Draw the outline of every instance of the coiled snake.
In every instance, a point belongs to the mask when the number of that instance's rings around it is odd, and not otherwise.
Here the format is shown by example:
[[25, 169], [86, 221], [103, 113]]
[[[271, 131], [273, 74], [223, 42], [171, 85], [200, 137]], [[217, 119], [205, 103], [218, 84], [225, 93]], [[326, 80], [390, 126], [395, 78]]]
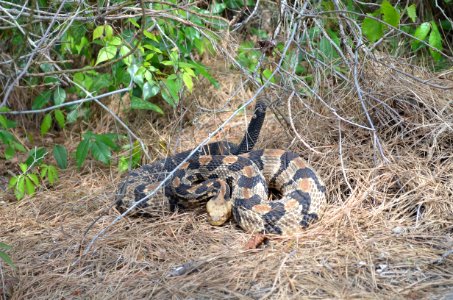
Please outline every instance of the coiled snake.
[[[221, 225], [231, 217], [246, 231], [253, 232], [284, 234], [292, 234], [307, 226], [313, 221], [319, 219], [326, 205], [325, 186], [318, 174], [303, 159], [293, 152], [269, 149], [250, 151], [256, 142], [264, 120], [266, 106], [263, 101], [258, 101], [255, 110], [255, 114], [250, 123], [247, 132], [239, 146], [226, 142], [219, 142], [206, 145], [202, 150], [201, 155], [195, 155], [185, 162], [173, 175], [171, 179], [153, 199], [139, 204], [137, 207], [142, 213], [149, 214], [164, 206], [172, 210], [178, 207], [188, 208], [206, 202], [209, 222], [213, 225]], [[117, 206], [121, 211], [130, 207], [154, 190], [166, 176], [170, 172], [189, 155], [191, 151], [186, 151], [130, 172], [120, 185], [116, 197]], [[281, 199], [269, 201], [267, 196], [269, 187], [279, 191], [281, 195]]]

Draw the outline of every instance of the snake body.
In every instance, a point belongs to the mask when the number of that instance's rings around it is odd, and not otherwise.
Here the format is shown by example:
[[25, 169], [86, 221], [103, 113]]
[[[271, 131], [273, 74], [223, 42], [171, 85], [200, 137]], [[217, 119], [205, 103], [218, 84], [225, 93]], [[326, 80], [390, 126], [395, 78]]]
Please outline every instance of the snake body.
[[[246, 134], [239, 146], [226, 142], [219, 142], [206, 145], [201, 152], [193, 156], [174, 172], [173, 176], [151, 200], [145, 201], [136, 206], [142, 213], [151, 214], [163, 207], [173, 210], [179, 207], [188, 208], [207, 202], [208, 221], [213, 225], [221, 225], [231, 217], [247, 232], [255, 232], [281, 234], [293, 234], [308, 226], [311, 222], [320, 218], [326, 204], [326, 188], [318, 174], [299, 156], [292, 152], [275, 149], [256, 150], [251, 151], [258, 137], [264, 119], [265, 107], [264, 102], [258, 102], [255, 111], [255, 116], [250, 123]], [[186, 151], [132, 171], [120, 185], [117, 193], [116, 204], [121, 211], [134, 205], [157, 187], [165, 177], [187, 158], [191, 151]], [[269, 187], [276, 190], [281, 194], [280, 199], [270, 201], [267, 196]]]
[[[221, 225], [232, 215], [241, 228], [248, 232], [257, 232], [289, 235], [297, 232], [306, 227], [313, 221], [319, 219], [326, 205], [325, 186], [317, 173], [303, 159], [293, 152], [275, 149], [254, 150], [238, 156], [234, 155], [218, 155], [202, 156], [195, 160], [188, 161], [176, 172], [171, 184], [173, 195], [182, 200], [211, 199], [207, 202], [208, 220], [212, 225]], [[269, 187], [282, 193], [280, 199], [269, 201], [267, 196]]]

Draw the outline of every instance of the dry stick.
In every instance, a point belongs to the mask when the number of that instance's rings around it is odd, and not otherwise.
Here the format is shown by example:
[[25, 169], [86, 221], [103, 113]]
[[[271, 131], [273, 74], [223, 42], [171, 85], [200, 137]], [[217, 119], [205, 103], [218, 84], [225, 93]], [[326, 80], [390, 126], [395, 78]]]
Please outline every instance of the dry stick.
[[[39, 51], [41, 46], [44, 42], [49, 34], [50, 31], [52, 27], [56, 20], [52, 19], [46, 31], [43, 35], [39, 42], [37, 43], [36, 47], [32, 52], [29, 58], [21, 72], [17, 75], [13, 81], [7, 88], [4, 95], [2, 103], [0, 103], [0, 108], [4, 106], [8, 103], [8, 100], [9, 96], [16, 84], [18, 84], [20, 79], [27, 73], [27, 71], [31, 64], [35, 56], [38, 52]], [[62, 0], [60, 5], [57, 11], [57, 13], [63, 8], [65, 3], [66, 3], [66, 0]]]
[[[377, 146], [381, 156], [386, 164], [389, 161], [385, 155], [379, 138], [373, 122], [369, 114], [368, 109], [365, 102], [360, 84], [358, 80], [358, 76], [359, 76], [357, 68], [359, 64], [358, 59], [359, 54], [358, 52], [360, 47], [356, 47], [353, 58], [353, 74], [354, 84], [363, 110], [365, 114], [373, 134], [374, 142]], [[361, 43], [361, 35], [357, 37], [360, 45]]]
[[127, 87], [122, 89], [98, 95], [99, 96], [94, 96], [90, 93], [91, 96], [84, 98], [76, 100], [55, 105], [41, 109], [30, 110], [14, 111], [0, 111], [0, 115], [11, 115], [32, 114], [43, 113], [56, 109], [63, 107], [70, 106], [87, 102], [103, 98], [116, 94], [129, 91], [131, 87]]
[[348, 180], [348, 178], [346, 172], [343, 156], [342, 145], [342, 137], [341, 126], [341, 122], [339, 119], [338, 121], [339, 147], [339, 155], [342, 173], [345, 180], [344, 180], [348, 187], [351, 193], [352, 193], [353, 190]]
[[[347, 39], [342, 21], [338, 20], [339, 30], [342, 41], [343, 41], [343, 45], [345, 46], [350, 58], [352, 58], [353, 57], [353, 53], [351, 48], [347, 42]], [[340, 6], [338, 0], [334, 0], [333, 2], [337, 10], [339, 10]], [[345, 17], [343, 14], [340, 14], [340, 19]], [[350, 66], [349, 62], [347, 62], [348, 66]]]
[[[233, 23], [235, 28], [231, 31], [234, 32], [245, 26], [256, 13], [260, 3], [260, 0], [257, 0], [255, 4], [255, 6], [252, 12], [247, 18], [247, 19], [242, 22], [238, 24], [235, 24], [234, 19], [229, 23], [231, 27], [231, 25]], [[241, 13], [238, 13], [239, 17], [240, 17]]]
[[[449, 18], [448, 14], [446, 14], [442, 7], [438, 4], [438, 0], [435, 0], [435, 4], [437, 9], [439, 9], [444, 17], [450, 22], [450, 26], [453, 26], [453, 20], [450, 18]], [[450, 1], [445, 1], [443, 2], [447, 3]]]
[[322, 154], [322, 153], [316, 150], [301, 137], [295, 127], [294, 124], [292, 116], [291, 105], [291, 101], [294, 96], [295, 92], [293, 91], [289, 97], [287, 101], [287, 105], [290, 123], [292, 129], [295, 134], [299, 140], [300, 141], [301, 141], [303, 145], [309, 149], [317, 154]]

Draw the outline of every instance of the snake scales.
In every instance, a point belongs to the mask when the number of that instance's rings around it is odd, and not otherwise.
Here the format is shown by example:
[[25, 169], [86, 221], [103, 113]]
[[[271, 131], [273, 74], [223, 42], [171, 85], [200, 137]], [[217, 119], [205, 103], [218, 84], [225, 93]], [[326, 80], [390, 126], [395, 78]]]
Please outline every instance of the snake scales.
[[[237, 145], [223, 141], [209, 144], [203, 147], [201, 152], [194, 155], [181, 166], [151, 201], [141, 202], [137, 207], [141, 213], [151, 214], [159, 207], [166, 206], [171, 210], [181, 207], [186, 208], [199, 205], [206, 201], [209, 222], [213, 225], [221, 225], [231, 217], [246, 231], [281, 234], [292, 234], [308, 226], [311, 222], [320, 218], [326, 203], [325, 186], [318, 174], [303, 159], [293, 152], [270, 149], [250, 151], [256, 142], [264, 120], [266, 107], [263, 101], [257, 101], [254, 116], [241, 143]], [[122, 211], [130, 207], [155, 189], [166, 176], [189, 155], [191, 151], [186, 151], [132, 171], [120, 184], [116, 196], [117, 207]], [[268, 201], [268, 188], [280, 191], [281, 199]]]

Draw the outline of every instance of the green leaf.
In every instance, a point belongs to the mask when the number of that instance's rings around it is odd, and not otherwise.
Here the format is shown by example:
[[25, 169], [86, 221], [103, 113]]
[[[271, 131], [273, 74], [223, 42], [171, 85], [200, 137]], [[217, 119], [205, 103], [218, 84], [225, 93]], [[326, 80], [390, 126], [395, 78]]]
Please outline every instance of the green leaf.
[[41, 167], [41, 171], [40, 175], [42, 179], [46, 178], [46, 176], [48, 172], [48, 165], [43, 164]]
[[160, 90], [158, 85], [154, 82], [145, 82], [142, 89], [143, 93], [143, 98], [144, 100], [148, 100], [150, 98], [156, 96], [159, 91]]
[[60, 87], [57, 87], [54, 92], [53, 97], [55, 106], [56, 105], [63, 104], [66, 98], [66, 93], [64, 89]]
[[88, 39], [84, 36], [85, 37], [82, 37], [79, 44], [75, 46], [76, 50], [77, 50], [77, 54], [79, 54], [80, 55], [84, 47], [89, 45], [89, 43]]
[[25, 190], [26, 194], [31, 195], [33, 195], [35, 192], [35, 187], [33, 183], [28, 176], [26, 177], [25, 178]]
[[54, 66], [52, 64], [48, 63], [43, 63], [41, 64], [40, 65], [40, 69], [44, 72], [49, 72], [54, 71]]
[[[442, 51], [443, 47], [442, 46], [442, 37], [435, 22], [431, 20], [431, 32], [428, 39], [429, 45], [440, 51]], [[441, 59], [441, 54], [431, 48], [429, 50], [432, 57], [437, 61]]]
[[121, 148], [116, 144], [117, 143], [113, 140], [118, 139], [118, 135], [114, 134], [98, 134], [94, 135], [94, 137], [95, 140], [100, 142], [106, 145], [110, 148], [114, 150], [118, 150]]
[[94, 139], [95, 134], [91, 131], [85, 131], [87, 132], [83, 133], [83, 139], [88, 139], [86, 140]]
[[224, 3], [217, 3], [213, 2], [210, 6], [210, 9], [211, 13], [215, 14], [219, 14], [223, 12], [225, 10], [226, 6], [226, 4]]
[[93, 80], [89, 75], [79, 72], [80, 73], [75, 73], [73, 78], [76, 83], [80, 85], [86, 89], [90, 90], [92, 83], [93, 85]]
[[53, 185], [58, 179], [58, 171], [54, 166], [50, 165], [48, 167], [48, 177], [47, 177], [50, 184]]
[[104, 26], [98, 26], [98, 28], [97, 26], [93, 32], [93, 40], [99, 39], [103, 37], [104, 30]]
[[[125, 47], [124, 45], [120, 47], [120, 55], [123, 56], [127, 55], [130, 51], [130, 50], [126, 45]], [[132, 62], [133, 56], [131, 55], [128, 56], [122, 59], [122, 60], [128, 67]]]
[[91, 145], [89, 140], [87, 139], [83, 139], [79, 144], [76, 150], [76, 162], [79, 169], [82, 165], [86, 158]]
[[27, 174], [27, 177], [32, 181], [35, 186], [39, 186], [40, 182], [39, 183], [39, 179], [37, 175], [33, 173], [29, 173], [31, 174]]
[[140, 163], [142, 155], [142, 150], [140, 145], [138, 141], [135, 141], [134, 144], [132, 154], [132, 158], [133, 166], [137, 166]]
[[[428, 35], [431, 29], [431, 26], [429, 22], [424, 22], [417, 27], [415, 32], [414, 35], [417, 38], [423, 41]], [[412, 49], [415, 50], [417, 49], [420, 43], [421, 42], [417, 40], [413, 40], [411, 44]]]
[[184, 72], [182, 75], [182, 79], [184, 83], [189, 91], [190, 92], [192, 92], [193, 88], [193, 82], [192, 77], [188, 72]]
[[163, 97], [165, 101], [173, 107], [175, 107], [178, 102], [179, 98], [178, 93], [181, 87], [181, 85], [176, 75], [172, 74], [166, 78], [164, 82], [163, 82], [166, 88], [162, 89], [161, 92]]
[[23, 163], [20, 163], [19, 166], [22, 172], [23, 173], [25, 173], [26, 172], [28, 168], [27, 164]]
[[2, 251], [0, 251], [0, 259], [2, 259], [5, 263], [9, 265], [13, 268], [15, 269], [16, 268], [10, 257], [5, 253]]
[[140, 26], [134, 18], [128, 18], [127, 20], [137, 28], [140, 28]]
[[33, 102], [32, 107], [33, 110], [41, 109], [43, 107], [50, 101], [51, 97], [51, 92], [50, 90], [46, 90], [37, 96]]
[[12, 249], [12, 247], [2, 242], [0, 242], [0, 248], [5, 249], [3, 250], [8, 250]]
[[383, 15], [383, 20], [394, 27], [398, 27], [400, 23], [400, 15], [398, 11], [386, 0], [384, 0], [381, 5], [381, 11]]
[[9, 132], [5, 130], [0, 130], [0, 141], [1, 139], [4, 144], [11, 144], [11, 142], [15, 140], [15, 137]]
[[122, 43], [122, 41], [120, 37], [116, 36], [113, 37], [108, 41], [108, 45], [116, 46], [120, 46]]
[[161, 54], [163, 53], [160, 49], [151, 44], [146, 44], [142, 47], [144, 48], [152, 51], [152, 52], [154, 55], [153, 51], [154, 52]]
[[[146, 70], [144, 74], [145, 79], [151, 84], [156, 85], [158, 90], [159, 90], [159, 86], [154, 82], [152, 74], [149, 70]], [[156, 93], [157, 95], [157, 92]]]
[[110, 74], [98, 74], [96, 75], [96, 79], [93, 83], [91, 89], [92, 92], [98, 93], [103, 89], [109, 87], [112, 83], [112, 75]]
[[105, 25], [104, 28], [105, 37], [108, 39], [110, 39], [113, 35], [113, 28], [109, 25]]
[[102, 62], [113, 59], [116, 55], [117, 51], [117, 47], [115, 46], [108, 46], [101, 48], [98, 54], [97, 60], [95, 65], [97, 65]]
[[78, 110], [77, 108], [73, 110], [67, 114], [67, 121], [69, 124], [73, 123], [77, 120], [79, 113], [78, 115]]
[[13, 146], [15, 150], [17, 150], [21, 152], [25, 152], [26, 151], [25, 147], [21, 144], [17, 142], [13, 141], [12, 142], [12, 146]]
[[96, 141], [92, 144], [91, 148], [91, 152], [96, 160], [103, 162], [104, 164], [108, 164], [110, 160], [111, 156], [111, 152], [108, 146], [100, 141]]
[[5, 149], [4, 153], [5, 157], [5, 159], [9, 160], [13, 158], [15, 154], [15, 150], [14, 147], [8, 146]]
[[118, 170], [121, 174], [129, 169], [129, 159], [127, 157], [121, 156], [118, 162]]
[[58, 109], [57, 108], [54, 112], [54, 116], [57, 123], [60, 128], [65, 128], [65, 117], [62, 111]]
[[0, 116], [0, 124], [3, 128], [7, 129], [7, 120], [5, 116], [1, 115]]
[[143, 75], [138, 72], [139, 71], [139, 67], [135, 64], [131, 64], [127, 69], [127, 70], [130, 75], [132, 79], [137, 85], [142, 86], [143, 84]]
[[10, 188], [10, 189], [14, 188], [18, 181], [18, 178], [21, 176], [15, 176], [11, 177], [8, 184], [8, 188]]
[[155, 34], [152, 33], [146, 30], [143, 32], [146, 37], [156, 42], [158, 42], [158, 40]]
[[161, 61], [160, 63], [166, 66], [171, 66], [175, 65], [175, 62], [170, 60], [164, 60], [166, 61]]
[[[11, 120], [10, 120], [3, 115], [0, 115], [0, 125], [5, 129], [13, 128], [16, 127], [16, 122]], [[4, 112], [11, 111], [6, 106], [0, 108], [0, 112]]]
[[131, 98], [131, 107], [132, 109], [147, 110], [151, 110], [156, 112], [160, 114], [164, 114], [163, 110], [157, 105], [154, 104], [137, 97], [133, 96]]
[[16, 183], [14, 194], [15, 192], [16, 199], [20, 200], [21, 199], [25, 196], [25, 181], [24, 176], [19, 176], [18, 180], [17, 181], [17, 185]]
[[44, 77], [44, 83], [49, 85], [53, 85], [59, 83], [59, 80], [57, 76], [48, 76]]
[[383, 27], [381, 23], [376, 20], [367, 17], [363, 20], [362, 25], [362, 31], [363, 33], [368, 39], [372, 43], [380, 39], [383, 35]]
[[215, 88], [219, 88], [220, 86], [217, 80], [211, 76], [207, 70], [206, 66], [203, 65], [192, 61], [188, 62], [180, 62], [179, 65], [181, 67], [188, 67], [193, 69], [210, 81], [211, 84], [214, 85]]
[[50, 113], [47, 113], [43, 119], [41, 124], [40, 131], [42, 136], [46, 134], [49, 130], [51, 128], [52, 122], [52, 118]]
[[58, 167], [62, 169], [66, 169], [68, 164], [67, 155], [67, 151], [65, 147], [61, 145], [55, 145], [53, 148], [53, 155], [57, 163]]
[[416, 6], [417, 5], [413, 4], [407, 7], [407, 13], [412, 22], [416, 22], [417, 18], [416, 10]]
[[263, 74], [264, 78], [268, 79], [271, 78], [270, 81], [271, 83], [275, 83], [275, 80], [273, 76], [271, 79], [272, 73], [272, 71], [268, 69], [265, 69], [263, 72]]

